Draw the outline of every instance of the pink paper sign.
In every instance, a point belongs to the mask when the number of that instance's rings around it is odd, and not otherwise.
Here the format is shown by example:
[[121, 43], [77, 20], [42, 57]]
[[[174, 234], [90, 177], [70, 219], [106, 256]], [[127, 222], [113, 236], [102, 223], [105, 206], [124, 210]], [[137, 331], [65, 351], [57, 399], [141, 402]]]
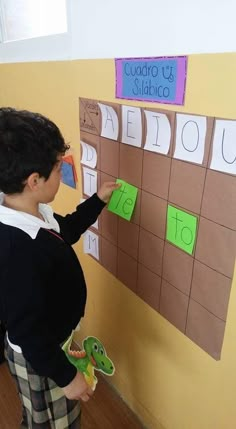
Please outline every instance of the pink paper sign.
[[155, 102], [168, 104], [183, 105], [184, 103], [186, 79], [187, 67], [187, 56], [182, 56], [180, 57], [134, 58], [128, 58], [124, 59], [120, 58], [115, 60], [116, 70], [116, 98], [136, 100]]

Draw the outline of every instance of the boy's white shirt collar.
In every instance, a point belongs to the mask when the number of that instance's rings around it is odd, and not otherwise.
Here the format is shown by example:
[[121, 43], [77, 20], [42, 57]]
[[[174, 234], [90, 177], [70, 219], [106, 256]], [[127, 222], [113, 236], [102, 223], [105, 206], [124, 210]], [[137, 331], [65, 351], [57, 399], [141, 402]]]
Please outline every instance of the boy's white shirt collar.
[[0, 193], [0, 220], [3, 224], [15, 227], [20, 229], [29, 235], [33, 239], [35, 239], [37, 235], [40, 228], [48, 229], [52, 229], [59, 233], [60, 229], [59, 225], [53, 215], [53, 211], [51, 207], [45, 204], [39, 204], [39, 211], [42, 215], [45, 221], [41, 220], [34, 216], [24, 212], [14, 210], [3, 206], [4, 198], [4, 193]]

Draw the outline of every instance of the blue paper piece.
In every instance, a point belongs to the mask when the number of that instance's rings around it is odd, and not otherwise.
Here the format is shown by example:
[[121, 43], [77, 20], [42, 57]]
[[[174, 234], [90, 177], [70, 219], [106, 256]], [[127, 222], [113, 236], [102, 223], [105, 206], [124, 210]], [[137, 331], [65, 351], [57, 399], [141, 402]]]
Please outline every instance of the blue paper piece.
[[61, 174], [61, 181], [65, 184], [73, 188], [76, 188], [76, 184], [73, 171], [73, 167], [72, 165], [68, 163], [63, 161], [62, 163]]
[[[154, 99], [164, 98], [165, 101], [169, 101], [175, 99], [176, 85], [177, 65], [176, 60], [162, 61], [154, 61], [156, 60], [148, 62], [148, 67], [144, 61], [135, 61], [127, 65], [130, 67], [124, 67], [128, 64], [123, 62], [123, 91], [126, 96], [131, 98], [135, 97], [140, 98], [144, 97], [151, 100]], [[148, 76], [139, 76], [138, 73], [133, 76], [134, 70], [141, 70], [145, 67], [153, 71]], [[167, 69], [167, 76], [172, 76], [173, 80], [169, 80], [164, 77], [163, 69]], [[166, 90], [166, 95], [162, 92]]]
[[184, 104], [185, 87], [187, 67], [187, 56], [171, 57], [123, 58], [115, 59], [116, 65], [116, 97], [124, 99], [141, 100], [171, 104], [182, 105]]

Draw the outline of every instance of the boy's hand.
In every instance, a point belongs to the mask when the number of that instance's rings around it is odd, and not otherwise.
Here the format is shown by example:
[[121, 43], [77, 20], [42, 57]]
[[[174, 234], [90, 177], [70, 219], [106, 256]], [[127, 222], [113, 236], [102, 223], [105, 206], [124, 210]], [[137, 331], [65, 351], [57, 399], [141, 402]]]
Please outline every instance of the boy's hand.
[[70, 400], [81, 400], [85, 402], [88, 401], [94, 392], [86, 382], [84, 377], [83, 374], [78, 371], [74, 379], [66, 386], [62, 388], [66, 397]]
[[100, 188], [97, 193], [98, 197], [105, 203], [107, 203], [109, 200], [111, 196], [113, 191], [117, 189], [121, 186], [121, 184], [113, 182], [104, 182]]

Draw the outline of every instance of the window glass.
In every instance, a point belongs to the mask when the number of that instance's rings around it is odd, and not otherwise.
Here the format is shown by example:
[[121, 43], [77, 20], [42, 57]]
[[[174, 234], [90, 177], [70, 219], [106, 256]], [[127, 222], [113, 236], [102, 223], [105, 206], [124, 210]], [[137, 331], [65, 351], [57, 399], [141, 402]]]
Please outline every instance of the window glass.
[[0, 6], [2, 34], [2, 42], [44, 36], [54, 34], [63, 33], [67, 31], [66, 0], [0, 0]]

